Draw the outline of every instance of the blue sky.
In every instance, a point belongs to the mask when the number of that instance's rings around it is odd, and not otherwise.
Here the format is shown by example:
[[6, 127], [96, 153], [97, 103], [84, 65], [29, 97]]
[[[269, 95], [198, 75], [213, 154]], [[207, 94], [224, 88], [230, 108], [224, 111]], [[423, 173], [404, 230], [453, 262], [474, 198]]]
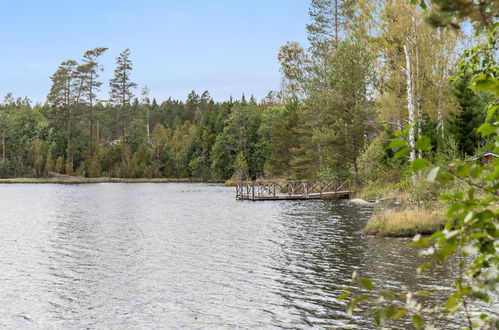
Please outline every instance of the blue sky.
[[190, 90], [202, 91], [207, 89], [215, 100], [223, 100], [232, 95], [238, 99], [243, 92], [247, 95], [253, 94], [260, 99], [270, 90], [278, 89], [280, 82], [277, 54], [280, 46], [290, 40], [306, 43], [305, 25], [308, 21], [309, 0], [186, 0], [182, 1], [154, 0], [88, 0], [84, 1], [62, 0], [0, 0], [2, 15], [0, 30], [2, 45], [0, 53], [0, 92], [1, 98], [10, 91], [16, 96], [26, 96], [35, 101], [44, 101], [50, 87], [50, 77], [61, 61], [68, 59], [80, 59], [85, 50], [101, 46], [110, 48], [102, 58], [105, 70], [101, 77], [103, 84], [101, 97], [106, 98], [109, 79], [113, 73], [115, 57], [126, 47], [131, 50], [134, 69], [132, 80], [140, 85], [135, 94], [140, 94], [140, 87], [148, 86], [152, 96], [159, 101], [170, 97], [184, 99]]

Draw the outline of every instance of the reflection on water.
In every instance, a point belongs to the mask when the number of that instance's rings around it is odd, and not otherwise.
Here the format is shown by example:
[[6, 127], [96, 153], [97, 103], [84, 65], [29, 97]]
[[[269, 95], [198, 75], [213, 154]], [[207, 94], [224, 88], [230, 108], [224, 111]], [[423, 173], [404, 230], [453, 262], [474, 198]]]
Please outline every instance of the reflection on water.
[[[336, 298], [355, 270], [389, 289], [399, 288], [404, 285], [414, 288], [444, 289], [451, 283], [453, 271], [446, 268], [438, 268], [430, 274], [415, 276], [413, 270], [422, 261], [413, 249], [407, 247], [407, 240], [363, 236], [360, 231], [369, 215], [369, 209], [345, 205], [341, 202], [323, 201], [242, 202], [234, 200], [233, 189], [215, 185], [193, 184], [96, 184], [88, 185], [0, 185], [0, 256], [2, 263], [0, 274], [0, 328], [177, 328], [262, 327], [301, 328], [345, 325], [344, 303]], [[359, 315], [349, 322], [362, 328], [373, 327], [366, 315]]]

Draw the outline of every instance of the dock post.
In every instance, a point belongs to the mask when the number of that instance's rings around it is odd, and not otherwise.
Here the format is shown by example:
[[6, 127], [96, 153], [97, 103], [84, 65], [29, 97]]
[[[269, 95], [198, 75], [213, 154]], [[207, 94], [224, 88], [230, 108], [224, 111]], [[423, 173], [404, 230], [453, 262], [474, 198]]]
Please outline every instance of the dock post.
[[255, 200], [255, 189], [254, 182], [252, 182], [252, 200]]

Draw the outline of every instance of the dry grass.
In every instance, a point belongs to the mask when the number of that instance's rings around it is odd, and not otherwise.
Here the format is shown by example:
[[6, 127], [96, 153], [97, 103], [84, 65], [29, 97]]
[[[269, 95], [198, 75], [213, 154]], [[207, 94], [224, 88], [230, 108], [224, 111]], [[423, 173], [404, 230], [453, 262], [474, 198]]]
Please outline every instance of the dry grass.
[[418, 234], [429, 234], [441, 229], [446, 222], [447, 221], [442, 211], [431, 211], [415, 207], [413, 208], [407, 208], [399, 210], [393, 209], [387, 210], [380, 213], [373, 214], [364, 228], [364, 233], [385, 236], [412, 236]]
[[226, 180], [224, 183], [225, 186], [230, 187], [235, 187], [237, 185], [237, 181], [229, 179], [230, 180]]

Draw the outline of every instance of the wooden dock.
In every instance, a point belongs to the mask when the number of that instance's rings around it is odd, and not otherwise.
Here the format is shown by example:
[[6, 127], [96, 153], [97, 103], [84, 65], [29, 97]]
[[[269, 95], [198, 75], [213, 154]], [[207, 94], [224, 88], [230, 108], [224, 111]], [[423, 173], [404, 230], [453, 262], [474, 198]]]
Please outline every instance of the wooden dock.
[[334, 179], [329, 180], [264, 180], [237, 182], [236, 187], [236, 199], [241, 200], [261, 201], [262, 200], [298, 200], [321, 199], [348, 199], [352, 194], [350, 180], [340, 182]]

